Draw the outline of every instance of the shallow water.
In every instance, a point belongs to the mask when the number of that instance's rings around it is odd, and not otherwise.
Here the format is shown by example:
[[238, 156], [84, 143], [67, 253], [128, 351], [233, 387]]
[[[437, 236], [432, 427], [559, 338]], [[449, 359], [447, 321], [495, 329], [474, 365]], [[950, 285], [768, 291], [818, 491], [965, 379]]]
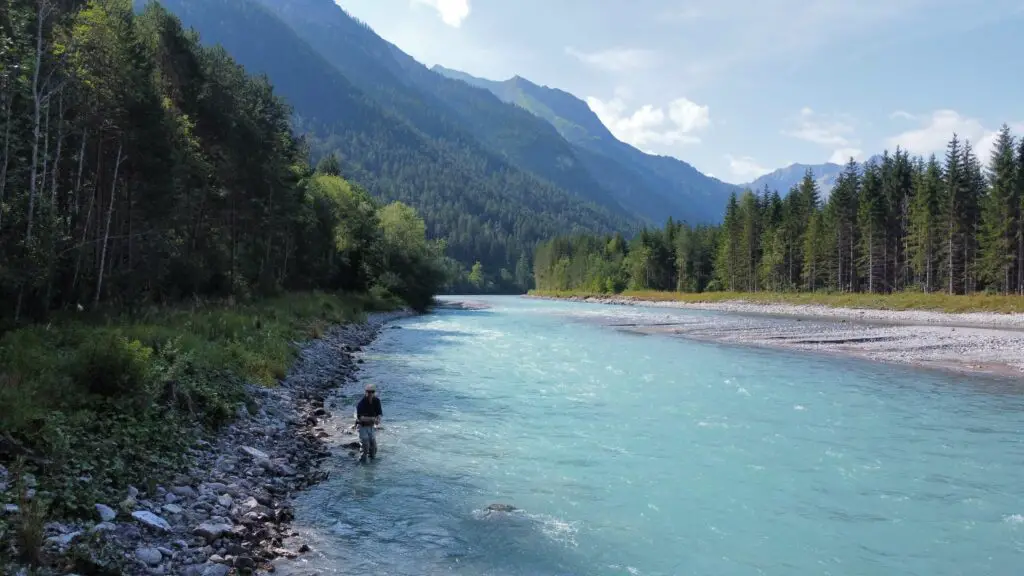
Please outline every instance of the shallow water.
[[[668, 337], [627, 334], [606, 324], [669, 319], [710, 312], [615, 307], [497, 297], [481, 299], [493, 307], [475, 311], [448, 310], [399, 322], [403, 329], [387, 329], [368, 351], [363, 376], [377, 383], [386, 413], [378, 461], [361, 467], [343, 453], [325, 462], [332, 478], [298, 497], [295, 527], [315, 549], [298, 566], [325, 574], [459, 575], [878, 574], [911, 575], [1020, 574], [1024, 549], [1024, 490], [1022, 484], [1024, 397], [965, 378], [832, 357], [728, 347]], [[481, 509], [494, 502], [515, 504], [522, 512], [487, 516]], [[344, 412], [350, 414], [359, 390], [343, 398]]]

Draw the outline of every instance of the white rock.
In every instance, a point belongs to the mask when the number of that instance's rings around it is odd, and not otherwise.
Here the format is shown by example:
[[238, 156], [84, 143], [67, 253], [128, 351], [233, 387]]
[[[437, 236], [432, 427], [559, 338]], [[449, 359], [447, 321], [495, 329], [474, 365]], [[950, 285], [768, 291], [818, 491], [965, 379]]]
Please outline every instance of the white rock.
[[167, 532], [171, 530], [171, 527], [165, 519], [148, 511], [136, 511], [131, 514], [139, 522], [151, 528], [161, 531]]
[[66, 547], [71, 541], [82, 533], [81, 531], [70, 532], [70, 533], [47, 538], [44, 542], [51, 544], [56, 544], [62, 548]]
[[233, 502], [233, 500], [231, 496], [227, 494], [223, 494], [217, 498], [218, 504], [226, 508], [230, 508]]
[[169, 514], [175, 515], [183, 513], [183, 508], [175, 504], [165, 504], [162, 508], [163, 511]]
[[116, 518], [117, 514], [112, 508], [100, 503], [95, 504], [95, 508], [100, 517], [102, 522], [110, 522]]
[[141, 547], [135, 550], [135, 554], [136, 558], [148, 565], [153, 566], [159, 565], [163, 559], [163, 554], [155, 548], [147, 547]]
[[246, 446], [242, 446], [240, 449], [242, 452], [258, 460], [262, 460], [269, 459], [269, 455], [262, 451], [252, 447]]

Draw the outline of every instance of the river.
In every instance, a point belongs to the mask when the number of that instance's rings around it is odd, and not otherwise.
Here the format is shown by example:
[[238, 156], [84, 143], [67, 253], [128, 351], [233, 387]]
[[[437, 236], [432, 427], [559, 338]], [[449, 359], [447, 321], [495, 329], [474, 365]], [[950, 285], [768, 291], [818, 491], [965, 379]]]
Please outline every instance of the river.
[[[448, 310], [400, 321], [367, 350], [363, 377], [377, 384], [385, 412], [378, 460], [361, 467], [342, 450], [324, 464], [332, 477], [297, 497], [295, 528], [314, 550], [291, 568], [291, 573], [386, 575], [812, 575], [1019, 575], [1024, 557], [1024, 488], [1022, 484], [1024, 397], [1008, 387], [980, 385], [978, 379], [829, 356], [724, 346], [664, 336], [626, 333], [609, 324], [713, 312], [618, 307], [488, 296], [484, 310]], [[349, 387], [339, 399], [348, 415], [361, 391]], [[509, 503], [520, 510], [511, 514], [485, 512], [490, 503]]]

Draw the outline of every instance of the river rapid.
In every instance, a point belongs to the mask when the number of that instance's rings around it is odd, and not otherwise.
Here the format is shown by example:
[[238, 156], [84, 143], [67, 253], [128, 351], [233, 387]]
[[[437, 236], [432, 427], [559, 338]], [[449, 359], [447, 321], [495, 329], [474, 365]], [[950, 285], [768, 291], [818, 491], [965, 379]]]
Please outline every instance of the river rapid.
[[[343, 448], [323, 464], [331, 478], [297, 496], [295, 529], [314, 551], [278, 569], [283, 574], [480, 575], [912, 575], [1019, 575], [1024, 557], [1024, 442], [1024, 398], [1015, 387], [959, 376], [832, 356], [737, 347], [621, 331], [614, 324], [659, 322], [689, 315], [715, 316], [716, 312], [621, 307], [504, 297], [478, 298], [486, 310], [446, 310], [397, 322], [367, 349], [361, 376], [377, 385], [385, 413], [378, 461], [359, 466]], [[338, 427], [346, 423], [362, 390], [351, 386], [337, 396]], [[513, 504], [515, 513], [487, 512], [491, 503]]]

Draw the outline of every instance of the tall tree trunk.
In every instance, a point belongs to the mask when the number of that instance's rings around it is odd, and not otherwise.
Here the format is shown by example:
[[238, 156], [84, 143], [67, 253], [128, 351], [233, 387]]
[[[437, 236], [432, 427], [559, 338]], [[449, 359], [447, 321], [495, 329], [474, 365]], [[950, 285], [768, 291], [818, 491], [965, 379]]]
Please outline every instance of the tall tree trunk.
[[94, 308], [98, 306], [101, 295], [104, 272], [104, 267], [107, 251], [107, 246], [109, 239], [110, 227], [112, 218], [113, 208], [116, 196], [116, 187], [119, 168], [122, 161], [122, 145], [119, 144], [111, 186], [110, 200], [107, 213], [106, 224], [102, 246], [96, 292], [94, 296]]
[[61, 159], [63, 139], [64, 139], [64, 116], [63, 93], [63, 87], [59, 92], [57, 141], [54, 159], [51, 169], [51, 191], [50, 200], [51, 210], [54, 210], [58, 182], [59, 170], [59, 166]]
[[1017, 269], [1017, 292], [1022, 295], [1024, 295], [1024, 213], [1018, 220], [1018, 230], [1017, 234], [1018, 244]]
[[102, 150], [103, 146], [102, 131], [98, 134], [97, 145], [96, 176], [86, 215], [83, 221], [82, 237], [72, 282], [73, 293], [76, 288], [89, 231], [92, 223], [92, 216], [99, 192], [100, 172], [102, 165]]
[[[27, 219], [26, 240], [30, 241], [32, 237], [34, 212], [37, 187], [41, 114], [43, 96], [39, 82], [43, 48], [43, 35], [44, 21], [49, 12], [49, 6], [47, 0], [38, 0], [35, 63], [32, 79], [33, 111], [32, 153], [31, 158], [29, 201]], [[19, 309], [21, 299], [19, 294]]]
[[842, 224], [837, 225], [837, 271], [836, 284], [837, 288], [841, 293], [843, 290], [843, 259]]
[[0, 229], [2, 229], [3, 217], [4, 212], [2, 208], [5, 197], [10, 154], [11, 113], [13, 98], [13, 91], [4, 100], [4, 132], [3, 153], [2, 160], [0, 160]]
[[948, 291], [950, 295], [954, 294], [954, 280], [956, 273], [954, 266], [954, 260], [953, 237], [954, 235], [952, 222], [950, 222], [947, 239], [948, 263]]
[[[88, 134], [88, 129], [83, 129], [81, 138], [80, 149], [78, 156], [78, 166], [73, 196], [74, 203], [73, 214], [77, 218], [80, 209], [79, 202], [84, 165], [84, 157]], [[70, 218], [68, 220], [68, 231], [71, 231]]]

